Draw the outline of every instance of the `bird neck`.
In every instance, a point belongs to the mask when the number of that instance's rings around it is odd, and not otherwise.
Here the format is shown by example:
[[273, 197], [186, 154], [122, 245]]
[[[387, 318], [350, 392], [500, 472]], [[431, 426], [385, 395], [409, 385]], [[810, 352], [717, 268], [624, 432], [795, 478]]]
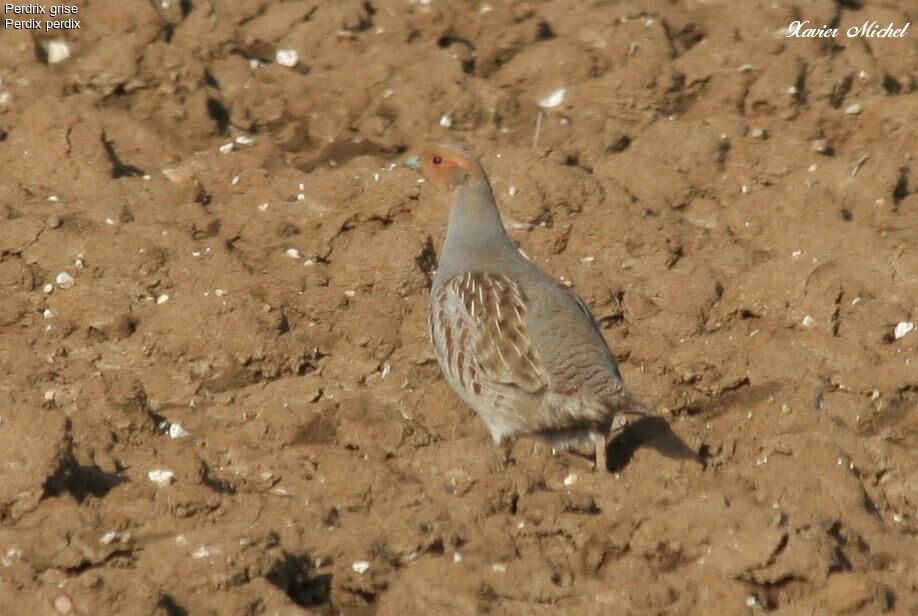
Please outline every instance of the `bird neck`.
[[463, 183], [455, 189], [441, 263], [441, 267], [461, 263], [476, 269], [485, 269], [502, 256], [513, 260], [518, 254], [518, 250], [506, 233], [490, 185], [485, 181]]

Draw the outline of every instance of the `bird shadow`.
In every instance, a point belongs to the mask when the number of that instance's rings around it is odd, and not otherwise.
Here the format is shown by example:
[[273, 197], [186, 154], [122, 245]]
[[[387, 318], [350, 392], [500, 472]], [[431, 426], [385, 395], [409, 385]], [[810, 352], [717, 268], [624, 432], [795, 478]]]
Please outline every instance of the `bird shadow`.
[[607, 470], [611, 472], [617, 472], [623, 469], [630, 461], [637, 450], [642, 447], [650, 447], [666, 457], [679, 460], [693, 460], [703, 463], [701, 457], [678, 436], [672, 430], [667, 422], [661, 417], [648, 416], [643, 417], [623, 428], [620, 433], [610, 440], [607, 446]]

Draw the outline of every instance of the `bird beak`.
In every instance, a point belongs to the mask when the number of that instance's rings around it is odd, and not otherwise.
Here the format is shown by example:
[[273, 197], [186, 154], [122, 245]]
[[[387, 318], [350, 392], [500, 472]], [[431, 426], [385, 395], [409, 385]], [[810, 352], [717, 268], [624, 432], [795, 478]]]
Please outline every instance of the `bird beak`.
[[416, 155], [408, 158], [403, 161], [402, 166], [418, 171], [420, 170], [421, 163], [420, 160], [420, 156]]

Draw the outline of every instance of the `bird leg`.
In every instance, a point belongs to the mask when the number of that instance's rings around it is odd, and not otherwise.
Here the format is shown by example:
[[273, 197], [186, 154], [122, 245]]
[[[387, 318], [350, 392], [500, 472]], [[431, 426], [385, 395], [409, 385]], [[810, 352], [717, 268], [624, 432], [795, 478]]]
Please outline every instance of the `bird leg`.
[[590, 432], [590, 439], [593, 443], [595, 448], [595, 465], [594, 470], [600, 472], [605, 472], [608, 470], [606, 454], [608, 432], [604, 430], [594, 430]]

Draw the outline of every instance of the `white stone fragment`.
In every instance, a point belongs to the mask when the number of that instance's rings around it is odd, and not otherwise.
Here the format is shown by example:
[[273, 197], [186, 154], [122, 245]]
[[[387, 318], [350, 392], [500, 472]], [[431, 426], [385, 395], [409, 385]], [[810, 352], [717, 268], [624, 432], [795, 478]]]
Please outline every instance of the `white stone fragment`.
[[175, 439], [182, 438], [190, 436], [190, 433], [186, 430], [178, 423], [172, 423], [169, 427], [168, 433], [170, 438]]
[[58, 288], [65, 290], [71, 289], [74, 285], [75, 281], [71, 275], [67, 272], [62, 272], [57, 275], [55, 280]]
[[370, 568], [370, 564], [368, 561], [364, 561], [356, 561], [352, 563], [352, 570], [361, 575], [367, 572]]
[[50, 202], [59, 202], [60, 200], [60, 198], [56, 195], [51, 195], [46, 199]]
[[235, 142], [228, 142], [221, 145], [218, 149], [220, 153], [227, 154], [232, 152], [235, 148]]
[[71, 53], [69, 44], [65, 41], [59, 39], [55, 39], [48, 42], [47, 49], [47, 56], [48, 64], [50, 65], [62, 62], [70, 57]]
[[492, 572], [493, 571], [497, 573], [505, 573], [506, 571], [506, 565], [505, 565], [501, 563], [496, 563], [491, 565]]
[[49, 294], [53, 292], [54, 288], [54, 285], [50, 283], [46, 283], [42, 288], [42, 289], [45, 294]]
[[289, 257], [295, 259], [300, 259], [302, 255], [301, 254], [299, 250], [295, 248], [291, 248], [287, 249], [285, 254]]
[[99, 542], [104, 545], [108, 545], [118, 540], [120, 536], [117, 531], [108, 531], [100, 538]]
[[228, 294], [228, 291], [219, 288], [214, 290], [214, 292], [216, 296], [220, 297], [224, 296]]
[[255, 141], [253, 137], [246, 135], [241, 135], [235, 138], [235, 144], [241, 146], [245, 147], [249, 146], [254, 145]]
[[439, 123], [440, 127], [449, 128], [452, 126], [452, 118], [448, 115], [445, 114], [440, 117]]
[[515, 186], [511, 185], [508, 189], [508, 195], [512, 197], [515, 197], [521, 191]]
[[899, 323], [895, 326], [894, 333], [894, 338], [897, 340], [902, 338], [911, 332], [915, 329], [915, 324], [910, 321], [904, 321]]
[[845, 114], [850, 115], [856, 115], [860, 114], [862, 110], [862, 106], [858, 103], [854, 103], [845, 108]]
[[566, 487], [573, 486], [578, 481], [578, 477], [575, 473], [570, 473], [564, 478], [563, 483]]
[[14, 561], [20, 559], [22, 555], [22, 550], [18, 547], [14, 546], [7, 549], [5, 555], [0, 562], [6, 567], [11, 566]]
[[173, 471], [164, 469], [155, 469], [148, 472], [148, 479], [159, 486], [168, 486], [173, 480], [175, 475]]
[[268, 203], [263, 203], [259, 205], [258, 204], [257, 208], [259, 211], [264, 212], [268, 209], [269, 205]]
[[543, 98], [538, 102], [539, 106], [545, 109], [549, 109], [557, 107], [563, 104], [566, 94], [566, 88], [559, 88]]
[[156, 299], [156, 303], [157, 305], [161, 305], [169, 301], [170, 297], [169, 295], [164, 293], [164, 294], [159, 295]]
[[202, 545], [195, 550], [191, 555], [193, 559], [201, 559], [206, 558], [211, 555], [211, 550], [206, 545]]
[[815, 323], [815, 319], [811, 316], [810, 315], [806, 315], [802, 320], [801, 324], [805, 327], [810, 327]]
[[45, 309], [43, 312], [43, 318], [45, 319], [49, 319], [53, 317], [53, 312], [49, 309]]
[[580, 259], [581, 264], [591, 264], [595, 262], [595, 257], [593, 256], [585, 256]]
[[231, 185], [235, 186], [239, 184], [240, 178], [241, 177], [237, 175], [233, 177], [231, 181]]
[[294, 49], [277, 49], [275, 59], [278, 64], [291, 68], [296, 66], [299, 61], [299, 57], [298, 52]]

